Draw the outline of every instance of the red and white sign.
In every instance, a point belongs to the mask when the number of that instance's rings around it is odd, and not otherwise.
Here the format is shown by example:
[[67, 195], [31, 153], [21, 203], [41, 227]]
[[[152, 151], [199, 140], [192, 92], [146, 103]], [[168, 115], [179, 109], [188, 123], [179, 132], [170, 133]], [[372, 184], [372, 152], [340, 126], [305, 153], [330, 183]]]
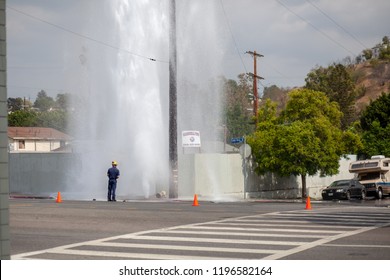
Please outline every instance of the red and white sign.
[[198, 131], [182, 131], [182, 146], [185, 147], [201, 147], [200, 132]]

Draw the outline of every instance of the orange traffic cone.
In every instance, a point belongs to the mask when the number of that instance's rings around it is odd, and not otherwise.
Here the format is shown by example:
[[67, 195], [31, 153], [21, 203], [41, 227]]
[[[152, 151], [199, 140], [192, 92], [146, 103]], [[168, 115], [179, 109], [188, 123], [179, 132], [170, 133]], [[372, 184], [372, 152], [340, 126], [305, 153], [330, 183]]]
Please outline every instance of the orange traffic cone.
[[308, 210], [313, 209], [311, 207], [310, 196], [308, 196], [306, 201], [306, 205], [305, 209]]
[[57, 203], [61, 203], [62, 201], [61, 197], [61, 193], [59, 192], [58, 192], [56, 201]]
[[195, 193], [194, 198], [193, 205], [191, 206], [199, 206], [198, 199], [197, 195]]

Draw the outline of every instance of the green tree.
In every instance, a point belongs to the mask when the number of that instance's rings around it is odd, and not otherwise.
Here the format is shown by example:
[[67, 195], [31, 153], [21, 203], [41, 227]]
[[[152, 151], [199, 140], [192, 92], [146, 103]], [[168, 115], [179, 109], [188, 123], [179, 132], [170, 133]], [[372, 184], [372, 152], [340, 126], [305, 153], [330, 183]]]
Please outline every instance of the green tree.
[[30, 110], [17, 110], [19, 111], [10, 112], [8, 116], [8, 125], [12, 127], [50, 127], [56, 129], [65, 133], [68, 133], [68, 115], [67, 111], [52, 111], [42, 112]]
[[44, 90], [41, 90], [37, 95], [37, 97], [34, 103], [34, 107], [39, 109], [41, 111], [47, 111], [51, 108], [54, 107], [55, 103], [54, 99], [52, 97], [48, 96]]
[[15, 127], [32, 127], [37, 126], [38, 122], [38, 113], [35, 112], [30, 110], [17, 110], [19, 111], [11, 112], [8, 116], [8, 126]]
[[234, 106], [227, 109], [226, 116], [226, 125], [228, 129], [228, 133], [227, 138], [229, 139], [233, 137], [240, 137], [245, 135], [252, 131], [253, 131], [253, 125], [251, 124], [251, 120], [252, 120], [244, 110], [243, 112], [243, 108], [238, 105], [240, 104], [235, 104]]
[[302, 197], [306, 197], [306, 175], [312, 176], [318, 173], [322, 176], [334, 175], [338, 173], [340, 157], [361, 148], [361, 144], [359, 136], [350, 131], [344, 133], [340, 127], [341, 113], [336, 102], [331, 102], [324, 93], [307, 89], [300, 89], [290, 92], [286, 108], [281, 113], [279, 117], [276, 116], [276, 106], [271, 103], [260, 109], [258, 128], [246, 141], [251, 145], [256, 166], [255, 171], [260, 174], [267, 172], [273, 172], [283, 176], [295, 175], [301, 176], [302, 184]]
[[226, 136], [228, 140], [233, 137], [238, 137], [252, 133], [254, 129], [253, 120], [253, 114], [251, 110], [252, 106], [250, 102], [249, 94], [252, 92], [250, 82], [245, 74], [238, 75], [239, 81], [223, 79], [223, 85], [224, 103], [223, 107], [224, 113], [224, 120], [227, 127], [228, 132]]
[[264, 174], [267, 172], [275, 172], [277, 169], [277, 161], [276, 152], [273, 145], [278, 134], [278, 128], [280, 128], [276, 112], [277, 104], [269, 99], [267, 99], [265, 103], [259, 108], [258, 113], [258, 120], [257, 127], [254, 133], [246, 137], [247, 143], [251, 146], [252, 152], [253, 157], [256, 164], [254, 171], [259, 174]]
[[7, 103], [8, 111], [10, 112], [14, 112], [20, 110], [22, 110], [24, 107], [24, 103], [23, 99], [19, 97], [17, 98], [11, 98], [11, 97], [7, 99]]
[[361, 126], [362, 131], [363, 129], [362, 137], [364, 146], [363, 150], [363, 154], [368, 157], [379, 154], [383, 155], [390, 156], [390, 144], [389, 146], [390, 138], [390, 93], [382, 93], [382, 95], [377, 99], [369, 104], [363, 112], [360, 120]]
[[390, 59], [390, 42], [388, 37], [386, 35], [382, 40], [382, 44], [380, 46], [380, 51], [379, 58], [382, 59]]
[[277, 106], [278, 111], [280, 111], [285, 108], [287, 102], [288, 92], [292, 89], [286, 88], [280, 88], [275, 85], [273, 85], [269, 87], [264, 87], [263, 97], [261, 102], [266, 102], [267, 98], [277, 103], [278, 108]]
[[68, 115], [66, 111], [50, 111], [46, 112], [42, 112], [38, 113], [37, 126], [54, 128], [54, 129], [67, 133], [68, 131]]
[[357, 93], [353, 80], [347, 68], [341, 64], [335, 64], [325, 68], [320, 67], [312, 71], [307, 75], [305, 87], [312, 90], [324, 92], [330, 100], [338, 103], [343, 114], [341, 121], [341, 125], [342, 129], [347, 129], [357, 118], [356, 109], [355, 111], [354, 103]]
[[71, 102], [71, 95], [69, 93], [65, 93], [63, 94], [57, 94], [55, 102], [58, 108], [64, 110], [68, 110]]
[[364, 56], [366, 60], [368, 60], [372, 59], [373, 55], [373, 53], [372, 49], [367, 49], [363, 50], [363, 56]]
[[384, 36], [382, 39], [382, 44], [385, 45], [389, 45], [390, 44], [390, 40], [388, 36]]
[[13, 98], [9, 97], [7, 100], [8, 111], [10, 112], [14, 112], [20, 110], [27, 110], [31, 108], [32, 107], [32, 103], [24, 98], [16, 97], [18, 98]]

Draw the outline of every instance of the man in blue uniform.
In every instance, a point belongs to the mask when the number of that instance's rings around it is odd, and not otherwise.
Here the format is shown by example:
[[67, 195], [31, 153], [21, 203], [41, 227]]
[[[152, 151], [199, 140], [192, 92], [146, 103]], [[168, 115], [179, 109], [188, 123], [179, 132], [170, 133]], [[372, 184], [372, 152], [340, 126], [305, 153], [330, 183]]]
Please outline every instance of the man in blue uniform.
[[108, 201], [116, 201], [116, 192], [117, 180], [119, 177], [120, 176], [120, 172], [118, 168], [117, 167], [117, 163], [116, 161], [112, 161], [112, 167], [108, 169], [107, 173], [108, 179]]

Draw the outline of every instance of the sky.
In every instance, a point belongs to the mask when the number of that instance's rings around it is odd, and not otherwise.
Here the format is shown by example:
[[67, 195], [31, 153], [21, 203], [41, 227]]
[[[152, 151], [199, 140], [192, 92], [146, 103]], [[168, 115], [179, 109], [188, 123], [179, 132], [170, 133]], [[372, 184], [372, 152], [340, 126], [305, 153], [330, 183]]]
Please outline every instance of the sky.
[[[213, 0], [218, 27], [225, 43], [219, 47], [223, 57], [221, 61], [224, 77], [235, 80], [240, 73], [253, 72], [253, 57], [246, 51], [255, 51], [265, 56], [257, 59], [257, 74], [264, 78], [259, 85], [259, 90], [274, 85], [281, 87], [292, 87], [304, 85], [306, 76], [313, 68], [341, 61], [347, 57], [355, 58], [362, 50], [370, 48], [381, 42], [384, 36], [390, 36], [390, 0], [340, 0], [334, 1], [320, 0]], [[48, 95], [54, 97], [59, 93], [68, 92], [65, 76], [65, 64], [63, 54], [64, 40], [72, 36], [82, 36], [94, 39], [82, 28], [88, 20], [88, 16], [80, 16], [80, 5], [91, 0], [7, 0], [7, 67], [8, 97], [24, 97], [33, 101], [40, 90], [45, 90]], [[197, 3], [201, 10], [203, 0], [187, 0]], [[152, 58], [154, 54], [139, 54]], [[106, 2], [93, 0], [95, 3]], [[154, 0], [159, 2], [168, 0]]]

